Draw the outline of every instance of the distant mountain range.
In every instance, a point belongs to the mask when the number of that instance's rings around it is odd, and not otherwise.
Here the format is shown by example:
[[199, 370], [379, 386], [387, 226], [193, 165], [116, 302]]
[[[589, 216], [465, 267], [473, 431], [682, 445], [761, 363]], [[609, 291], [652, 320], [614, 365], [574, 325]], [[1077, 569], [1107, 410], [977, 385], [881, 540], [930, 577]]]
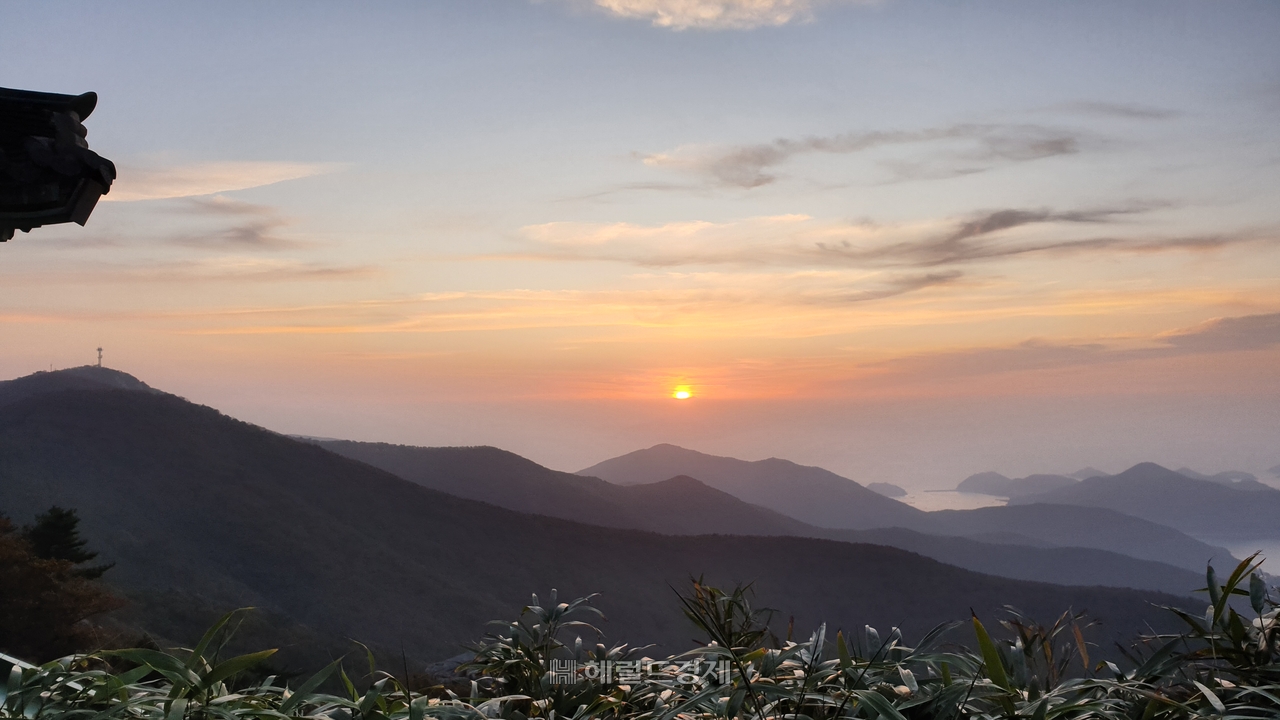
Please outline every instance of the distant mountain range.
[[844, 529], [861, 529], [877, 527], [911, 526], [924, 515], [922, 511], [879, 494], [827, 470], [773, 458], [754, 462], [710, 455], [668, 444], [661, 444], [599, 463], [579, 471], [579, 475], [598, 477], [618, 485], [646, 484], [685, 474], [749, 503], [762, 506], [815, 526]]
[[830, 472], [777, 459], [752, 462], [710, 455], [666, 444], [616, 457], [578, 472], [582, 475], [597, 473], [607, 481], [626, 484], [657, 481], [666, 473], [693, 477], [745, 501], [760, 504], [804, 522], [829, 529], [861, 529], [899, 527], [933, 535], [962, 536], [985, 542], [1047, 547], [1080, 547], [1113, 552], [1200, 572], [1208, 560], [1232, 557], [1226, 549], [1212, 546], [1157, 523], [1103, 508], [1014, 506], [927, 513], [872, 492], [853, 481]]
[[1071, 476], [1044, 474], [1035, 474], [1020, 478], [1010, 478], [995, 472], [984, 472], [969, 476], [957, 486], [956, 491], [989, 495], [1009, 498], [1046, 492], [1076, 484], [1079, 480]]
[[[1022, 478], [1010, 478], [992, 471], [983, 472], [969, 476], [956, 487], [957, 491], [1009, 498], [1039, 495], [1075, 485], [1080, 480], [1114, 477], [1089, 467], [1068, 475], [1035, 474]], [[1208, 482], [1245, 491], [1267, 491], [1276, 489], [1259, 481], [1256, 475], [1240, 471], [1225, 471], [1210, 476], [1185, 467], [1173, 471], [1187, 478]]]
[[596, 478], [551, 470], [511, 452], [491, 447], [451, 447], [433, 448], [345, 441], [312, 441], [326, 449], [392, 473], [411, 482], [460, 497], [487, 502], [513, 510], [615, 528], [636, 529], [667, 534], [811, 535], [812, 527], [793, 518], [741, 500], [682, 474], [645, 485], [621, 486]]
[[459, 643], [476, 638], [490, 619], [512, 617], [532, 592], [558, 587], [563, 598], [600, 590], [611, 637], [683, 649], [690, 635], [670, 590], [694, 573], [720, 584], [755, 580], [760, 603], [794, 613], [797, 630], [827, 620], [832, 628], [900, 625], [910, 638], [943, 621], [965, 618], [971, 607], [986, 618], [1008, 603], [1047, 621], [1069, 606], [1088, 610], [1106, 623], [1102, 640], [1127, 638], [1167, 619], [1149, 604], [1187, 604], [1182, 597], [1130, 590], [1046, 585], [983, 575], [884, 546], [795, 537], [675, 536], [601, 527], [517, 512], [436, 491], [317, 447], [227, 417], [212, 409], [155, 391], [119, 372], [89, 368], [30, 377], [0, 385], [0, 507], [19, 523], [54, 504], [79, 509], [84, 534], [103, 560], [118, 563], [106, 577], [134, 603], [121, 619], [167, 640], [191, 643], [216, 611], [249, 604], [261, 608], [260, 618], [246, 629], [246, 643], [282, 642], [286, 661], [311, 666], [351, 647], [345, 638], [356, 638], [397, 659], [402, 651], [413, 663], [456, 654]]
[[1206, 475], [1184, 467], [1177, 470], [1178, 474], [1198, 480], [1202, 480], [1234, 488], [1238, 490], [1253, 491], [1275, 490], [1270, 486], [1259, 482], [1257, 476], [1250, 473], [1239, 471], [1229, 471], [1218, 473], [1214, 475]]
[[[1154, 547], [1163, 556], [1187, 561], [1194, 570], [1105, 550], [1055, 546], [1070, 542], [1037, 541], [1014, 534], [987, 542], [902, 529], [842, 530], [816, 527], [744, 501], [685, 476], [643, 485], [619, 486], [595, 478], [554, 471], [512, 453], [491, 447], [435, 448], [343, 441], [313, 441], [325, 448], [392, 473], [429, 488], [511, 509], [606, 526], [675, 534], [788, 535], [890, 545], [971, 570], [1020, 579], [1076, 585], [1101, 585], [1184, 592], [1200, 582], [1201, 569], [1214, 550], [1168, 529], [1132, 519], [1115, 523], [1122, 528], [1140, 525], [1141, 531], [1120, 540], [1146, 550]], [[983, 534], [990, 519], [981, 519], [967, 525], [947, 514], [928, 514], [962, 535]], [[1097, 511], [1068, 508], [1066, 514], [1096, 517]]]
[[1212, 480], [1194, 479], [1152, 463], [1142, 463], [1116, 475], [1090, 479], [1048, 492], [1012, 498], [1010, 504], [1045, 503], [1105, 508], [1170, 526], [1190, 534], [1205, 537], [1252, 539], [1280, 538], [1280, 491], [1268, 487], [1244, 490]]

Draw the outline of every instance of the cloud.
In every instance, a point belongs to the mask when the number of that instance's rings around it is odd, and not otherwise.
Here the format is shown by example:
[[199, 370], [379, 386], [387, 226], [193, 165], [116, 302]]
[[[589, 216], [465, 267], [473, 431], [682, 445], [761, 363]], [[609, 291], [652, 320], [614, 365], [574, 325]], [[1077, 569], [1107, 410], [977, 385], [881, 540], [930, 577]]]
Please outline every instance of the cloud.
[[383, 273], [384, 269], [375, 265], [344, 265], [259, 257], [226, 255], [192, 260], [156, 261], [131, 263], [126, 261], [66, 263], [43, 272], [5, 275], [4, 281], [9, 284], [67, 285], [165, 283], [188, 285], [195, 283], [327, 281], [346, 280], [365, 280]]
[[247, 189], [333, 172], [337, 166], [329, 163], [305, 163], [245, 161], [241, 162], [217, 162], [155, 168], [133, 167], [125, 164], [120, 167], [119, 176], [103, 200], [121, 202], [202, 196]]
[[289, 224], [287, 221], [271, 218], [238, 224], [210, 232], [172, 237], [169, 242], [174, 245], [201, 249], [282, 250], [306, 247], [308, 243], [279, 236], [276, 231]]
[[1169, 119], [1181, 115], [1178, 111], [1150, 106], [1126, 103], [1118, 103], [1098, 101], [1078, 101], [1054, 105], [1049, 109], [1087, 115], [1104, 116], [1124, 119], [1139, 120], [1156, 120]]
[[960, 271], [942, 272], [892, 278], [878, 287], [867, 289], [836, 291], [828, 291], [822, 297], [810, 299], [809, 302], [820, 302], [824, 304], [845, 304], [878, 300], [905, 294], [933, 287], [953, 284], [964, 276]]
[[1110, 339], [1104, 342], [1060, 343], [1031, 339], [1009, 347], [988, 347], [957, 351], [931, 353], [901, 357], [867, 366], [923, 375], [983, 375], [1008, 372], [1030, 371], [1207, 354], [1267, 349], [1280, 345], [1280, 312], [1234, 317], [1216, 318], [1193, 327], [1141, 338]]
[[650, 21], [653, 26], [677, 30], [698, 29], [716, 30], [727, 29], [748, 29], [770, 26], [780, 26], [796, 21], [806, 21], [812, 19], [814, 7], [823, 3], [823, 0], [592, 0], [595, 6], [620, 17]]
[[234, 199], [223, 195], [215, 195], [211, 197], [195, 197], [187, 199], [185, 203], [175, 207], [175, 211], [204, 215], [237, 216], [267, 216], [276, 214], [275, 209], [271, 206]]
[[521, 231], [528, 250], [514, 256], [529, 259], [614, 261], [649, 267], [726, 264], [791, 267], [904, 268], [930, 269], [1033, 255], [1065, 255], [1092, 252], [1154, 253], [1176, 251], [1207, 251], [1242, 242], [1275, 241], [1273, 235], [1238, 234], [1167, 236], [1124, 233], [1075, 236], [1075, 227], [1115, 226], [1122, 218], [1146, 212], [1157, 205], [1135, 205], [1067, 211], [1044, 209], [1001, 209], [963, 218], [893, 225], [820, 221], [805, 215], [764, 216], [723, 223], [696, 221], [647, 226], [629, 223], [585, 223], [559, 222], [528, 226]]
[[696, 333], [699, 338], [763, 334], [775, 337], [809, 337], [830, 333], [833, 322], [850, 322], [846, 308], [955, 282], [959, 274], [902, 275], [837, 272], [800, 272], [759, 274], [667, 273], [639, 278], [638, 287], [585, 290], [541, 290], [519, 289], [433, 293], [403, 298], [343, 302], [310, 307], [236, 310], [231, 324], [210, 332], [225, 334], [309, 333], [314, 334], [355, 333], [420, 334], [558, 328], [579, 328], [591, 332], [576, 342], [611, 342], [607, 327]]
[[765, 144], [726, 146], [685, 145], [669, 152], [644, 155], [641, 160], [650, 167], [670, 168], [707, 177], [718, 184], [749, 189], [773, 183], [779, 178], [771, 170], [800, 154], [851, 154], [883, 146], [899, 146], [953, 140], [967, 141], [970, 147], [948, 155], [948, 161], [965, 163], [969, 166], [952, 170], [951, 174], [965, 174], [988, 169], [972, 165], [989, 165], [995, 162], [1022, 162], [1079, 152], [1080, 137], [1073, 132], [1034, 125], [995, 125], [961, 124], [948, 127], [908, 131], [878, 131], [796, 139], [781, 138]]
[[280, 236], [278, 231], [292, 223], [271, 206], [250, 203], [218, 195], [207, 198], [192, 198], [175, 208], [176, 211], [198, 216], [218, 218], [230, 218], [240, 221], [230, 225], [211, 230], [191, 232], [168, 238], [169, 244], [198, 249], [241, 250], [261, 250], [272, 251], [307, 247], [312, 243]]
[[[1024, 226], [1046, 224], [1099, 224], [1111, 222], [1114, 217], [1144, 212], [1148, 207], [1137, 207], [1058, 212], [1045, 209], [1033, 210], [1006, 209], [984, 213], [970, 219], [956, 221], [951, 230], [932, 238], [916, 239], [870, 246], [857, 246], [844, 239], [838, 243], [816, 242], [817, 253], [856, 262], [926, 267], [949, 265], [1038, 253], [1064, 253], [1127, 246], [1129, 250], [1157, 249], [1153, 241], [1113, 237], [1023, 242], [991, 242], [988, 237]], [[1187, 249], [1194, 249], [1189, 237], [1164, 241], [1183, 245]], [[1208, 242], [1206, 238], [1196, 238], [1202, 242]]]
[[1182, 350], [1198, 352], [1216, 352], [1260, 349], [1280, 344], [1280, 313], [1244, 316], [1213, 319], [1195, 327], [1164, 334], [1160, 339], [1172, 347]]

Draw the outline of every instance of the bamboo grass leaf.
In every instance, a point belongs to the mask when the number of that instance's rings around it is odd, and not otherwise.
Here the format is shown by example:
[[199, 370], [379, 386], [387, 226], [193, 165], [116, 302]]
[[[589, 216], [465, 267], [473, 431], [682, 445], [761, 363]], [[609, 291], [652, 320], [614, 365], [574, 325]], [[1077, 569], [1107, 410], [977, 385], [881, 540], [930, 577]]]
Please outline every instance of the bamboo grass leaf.
[[975, 614], [972, 618], [972, 622], [984, 662], [987, 668], [988, 678], [997, 686], [1007, 691], [1011, 689], [998, 649], [980, 621]]
[[1198, 681], [1194, 680], [1191, 682], [1199, 689], [1201, 693], [1215, 710], [1220, 713], [1226, 713], [1226, 707], [1218, 696], [1209, 688]]
[[216, 684], [258, 664], [277, 652], [274, 648], [236, 657], [223, 662], [211, 670], [200, 682], [200, 688], [206, 691], [210, 689]]
[[342, 661], [339, 658], [309, 678], [280, 705], [279, 710], [282, 714], [287, 714], [313, 694], [320, 685], [338, 668]]

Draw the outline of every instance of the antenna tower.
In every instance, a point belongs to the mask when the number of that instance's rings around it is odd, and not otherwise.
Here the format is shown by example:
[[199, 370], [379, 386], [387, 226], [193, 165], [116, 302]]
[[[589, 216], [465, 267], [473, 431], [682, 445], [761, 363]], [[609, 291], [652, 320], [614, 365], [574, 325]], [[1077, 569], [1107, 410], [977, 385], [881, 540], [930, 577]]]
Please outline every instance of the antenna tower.
[[103, 347], [98, 347], [97, 350], [98, 357], [97, 362], [97, 367], [102, 367], [102, 361]]

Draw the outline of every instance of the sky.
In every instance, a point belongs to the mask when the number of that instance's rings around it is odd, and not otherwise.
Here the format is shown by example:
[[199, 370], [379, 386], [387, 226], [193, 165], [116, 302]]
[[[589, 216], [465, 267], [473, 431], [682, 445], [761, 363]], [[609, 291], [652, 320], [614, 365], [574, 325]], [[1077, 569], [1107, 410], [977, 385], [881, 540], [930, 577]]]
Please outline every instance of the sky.
[[6, 2], [0, 6], [0, 86], [101, 96], [88, 122], [90, 147], [116, 162], [120, 177], [85, 226], [44, 227], [0, 246], [0, 378], [92, 363], [101, 345], [105, 363], [163, 389], [283, 433], [428, 445], [496, 445], [565, 471], [663, 441], [747, 460], [775, 456], [823, 466], [862, 482], [893, 482], [913, 490], [948, 488], [972, 472], [1070, 472], [1089, 465], [1114, 473], [1143, 460], [1208, 472], [1239, 469], [1266, 475], [1280, 460], [1280, 4], [1273, 2], [943, 2], [807, 0], [421, 0], [398, 2]]

